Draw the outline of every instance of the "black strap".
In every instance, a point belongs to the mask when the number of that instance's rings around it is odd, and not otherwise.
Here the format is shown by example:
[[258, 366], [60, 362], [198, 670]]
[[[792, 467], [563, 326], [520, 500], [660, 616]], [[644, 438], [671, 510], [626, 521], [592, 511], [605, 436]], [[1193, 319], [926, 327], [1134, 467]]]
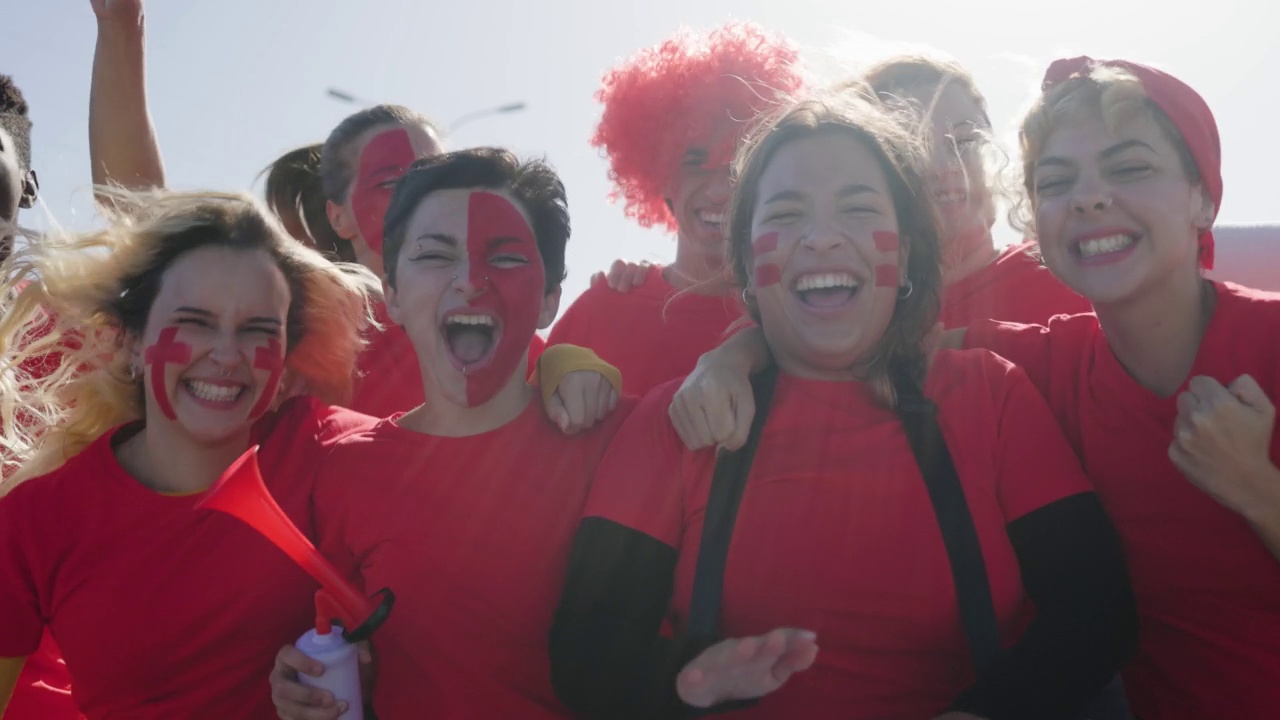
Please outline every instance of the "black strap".
[[736, 451], [721, 453], [717, 459], [704, 515], [704, 523], [693, 583], [689, 615], [687, 620], [686, 641], [691, 648], [702, 648], [717, 639], [725, 568], [737, 512], [754, 457], [767, 417], [778, 375], [777, 366], [772, 363], [751, 379], [756, 408], [746, 443]]
[[891, 377], [898, 400], [897, 411], [928, 491], [947, 552], [952, 573], [961, 620], [979, 675], [996, 663], [1001, 653], [998, 625], [983, 556], [973, 519], [951, 456], [936, 419], [936, 406], [926, 398], [915, 380], [906, 372], [894, 372]]

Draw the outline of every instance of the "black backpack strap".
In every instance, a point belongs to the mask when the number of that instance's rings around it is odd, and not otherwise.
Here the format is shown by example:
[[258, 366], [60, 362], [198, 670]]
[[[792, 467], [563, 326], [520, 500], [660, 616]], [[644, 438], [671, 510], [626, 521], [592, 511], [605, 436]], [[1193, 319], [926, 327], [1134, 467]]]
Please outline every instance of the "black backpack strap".
[[737, 451], [721, 453], [716, 462], [704, 517], [703, 529], [693, 582], [689, 615], [687, 620], [686, 641], [693, 652], [699, 651], [717, 640], [725, 568], [737, 513], [756, 450], [767, 418], [778, 376], [778, 368], [772, 363], [751, 379], [756, 408], [746, 443]]
[[963, 489], [936, 418], [936, 406], [924, 396], [919, 384], [907, 372], [891, 372], [891, 377], [898, 400], [898, 413], [929, 494], [946, 549], [952, 573], [961, 620], [979, 675], [994, 664], [1002, 652], [997, 621], [987, 573], [978, 537]]

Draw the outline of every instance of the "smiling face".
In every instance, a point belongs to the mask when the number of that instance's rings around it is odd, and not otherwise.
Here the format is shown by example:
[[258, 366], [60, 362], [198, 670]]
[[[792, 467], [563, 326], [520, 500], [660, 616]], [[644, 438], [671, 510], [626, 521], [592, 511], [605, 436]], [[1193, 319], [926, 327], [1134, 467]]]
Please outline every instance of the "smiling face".
[[905, 283], [906, 242], [899, 242], [896, 212], [885, 173], [873, 152], [859, 140], [844, 133], [824, 132], [782, 145], [761, 174], [751, 222], [754, 256], [750, 289], [754, 292], [764, 334], [779, 365], [792, 374], [819, 379], [847, 379], [853, 367], [876, 347], [893, 317], [899, 285]]
[[1046, 264], [1062, 281], [1097, 305], [1127, 300], [1169, 278], [1198, 277], [1198, 235], [1212, 220], [1213, 210], [1200, 185], [1188, 179], [1175, 146], [1150, 114], [1138, 114], [1110, 126], [1096, 106], [1078, 108], [1059, 119], [1046, 141], [1030, 176], [1038, 240]]
[[200, 443], [215, 444], [243, 438], [253, 420], [264, 413], [278, 390], [284, 366], [285, 325], [291, 298], [287, 281], [271, 257], [264, 252], [207, 245], [183, 254], [165, 271], [144, 330], [135, 347], [135, 366], [143, 365], [147, 425], [170, 423]]
[[469, 407], [483, 405], [511, 382], [523, 382], [528, 345], [536, 329], [548, 327], [558, 307], [559, 291], [546, 294], [544, 267], [530, 222], [517, 201], [505, 190], [451, 189], [433, 192], [420, 202], [407, 223], [404, 243], [397, 259], [394, 287], [387, 287], [388, 310], [394, 322], [404, 326], [418, 354], [420, 365], [450, 402]]
[[987, 180], [982, 154], [991, 130], [986, 114], [972, 95], [958, 82], [950, 82], [939, 93], [935, 85], [915, 92], [914, 100], [931, 111], [928, 118], [932, 133], [931, 169], [927, 179], [942, 221], [940, 238], [945, 256], [961, 254], [971, 246], [983, 246], [995, 219], [995, 206]]
[[729, 164], [725, 162], [713, 162], [706, 149], [697, 147], [688, 149], [683, 161], [669, 184], [667, 195], [679, 228], [678, 233], [680, 241], [690, 247], [708, 253], [723, 253], [726, 236], [727, 215], [726, 210], [731, 193]]

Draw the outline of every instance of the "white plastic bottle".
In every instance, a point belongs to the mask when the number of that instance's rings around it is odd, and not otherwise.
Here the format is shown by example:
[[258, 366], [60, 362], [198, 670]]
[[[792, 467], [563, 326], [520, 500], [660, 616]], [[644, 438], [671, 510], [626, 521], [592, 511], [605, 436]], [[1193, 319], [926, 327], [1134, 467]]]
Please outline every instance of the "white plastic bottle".
[[299, 672], [299, 681], [305, 685], [326, 690], [332, 693], [336, 701], [347, 702], [348, 710], [340, 716], [341, 720], [363, 720], [363, 704], [360, 680], [359, 664], [356, 646], [343, 640], [341, 627], [332, 627], [323, 622], [320, 627], [308, 631], [297, 640], [296, 647], [307, 656], [320, 662], [325, 666], [325, 673], [318, 678]]

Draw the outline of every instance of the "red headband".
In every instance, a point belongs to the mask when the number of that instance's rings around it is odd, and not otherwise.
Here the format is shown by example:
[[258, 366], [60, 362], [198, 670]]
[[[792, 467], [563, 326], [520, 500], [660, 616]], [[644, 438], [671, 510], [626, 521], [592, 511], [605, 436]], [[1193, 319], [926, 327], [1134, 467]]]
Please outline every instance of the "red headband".
[[[1223, 191], [1223, 182], [1221, 172], [1221, 142], [1214, 117], [1206, 102], [1195, 90], [1173, 76], [1145, 65], [1122, 60], [1097, 60], [1085, 56], [1056, 60], [1049, 67], [1042, 82], [1042, 92], [1046, 92], [1055, 86], [1073, 77], [1086, 76], [1097, 66], [1118, 68], [1133, 74], [1141, 83], [1146, 94], [1170, 119], [1188, 148], [1198, 168], [1202, 183], [1214, 205], [1215, 211], [1220, 208]], [[1201, 266], [1211, 270], [1214, 262], [1214, 241], [1211, 229], [1206, 229], [1199, 236]]]

